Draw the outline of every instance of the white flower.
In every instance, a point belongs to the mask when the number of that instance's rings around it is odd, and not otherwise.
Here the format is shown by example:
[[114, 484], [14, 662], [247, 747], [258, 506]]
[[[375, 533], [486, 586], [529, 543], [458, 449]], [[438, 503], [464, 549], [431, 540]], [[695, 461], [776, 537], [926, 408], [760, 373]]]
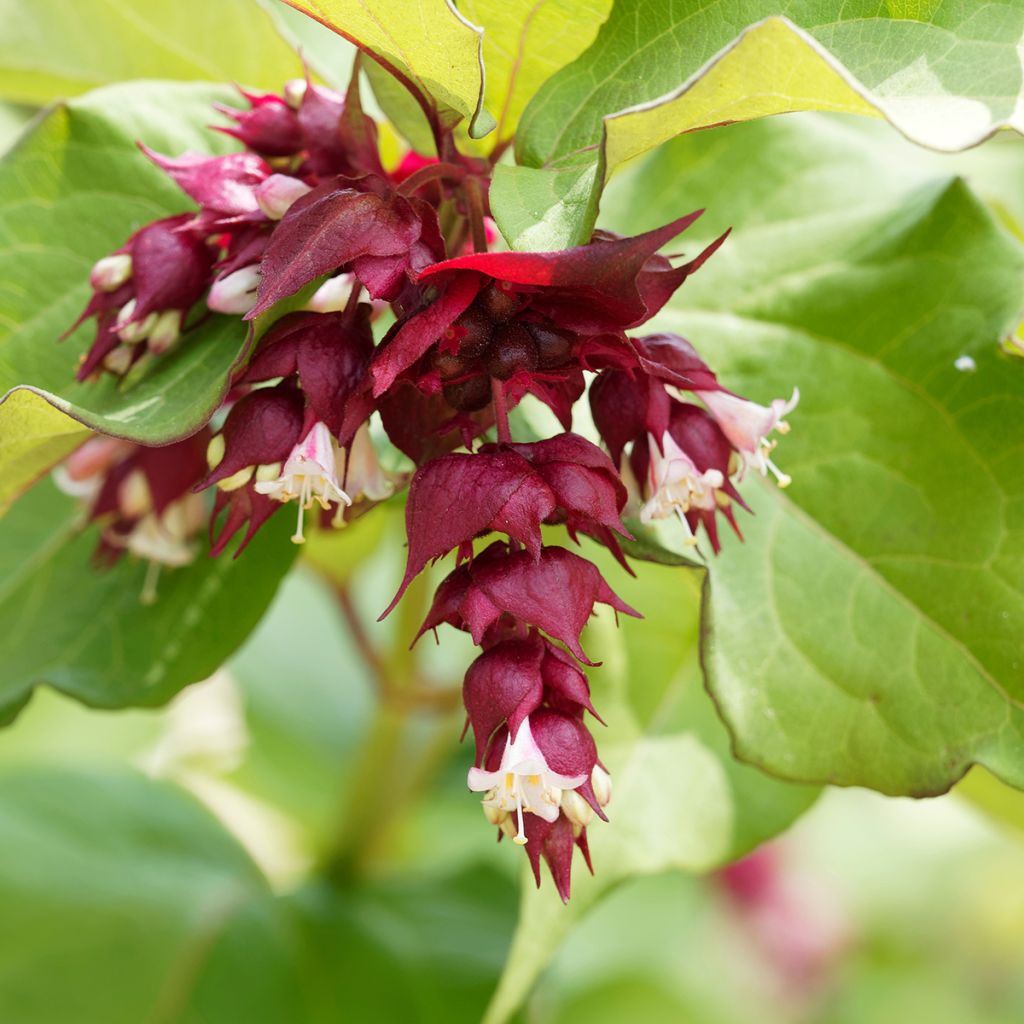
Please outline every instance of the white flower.
[[498, 812], [516, 812], [518, 829], [513, 839], [520, 846], [527, 842], [523, 825], [523, 812], [534, 813], [550, 823], [558, 817], [563, 790], [573, 790], [587, 780], [587, 775], [565, 776], [552, 771], [533, 737], [528, 716], [519, 727], [514, 741], [508, 737], [498, 770], [491, 772], [474, 767], [469, 770], [467, 783], [471, 791], [485, 793], [483, 806]]
[[154, 511], [143, 515], [127, 534], [105, 533], [105, 540], [113, 546], [123, 548], [149, 563], [140, 599], [145, 604], [152, 604], [157, 598], [156, 586], [162, 566], [177, 568], [190, 564], [197, 555], [197, 546], [194, 539], [206, 518], [206, 504], [201, 495], [189, 494], [170, 504], [159, 514]]
[[316, 501], [326, 511], [332, 502], [351, 506], [351, 498], [340, 488], [336, 472], [336, 454], [334, 442], [328, 428], [319, 420], [293, 449], [276, 479], [268, 481], [257, 481], [254, 485], [255, 490], [283, 502], [298, 498], [298, 517], [296, 533], [291, 539], [295, 543], [304, 543], [303, 529], [304, 510], [311, 508]]
[[244, 314], [249, 312], [257, 303], [257, 291], [260, 281], [260, 272], [257, 264], [251, 264], [215, 280], [207, 298], [207, 305], [214, 311], [229, 314]]
[[660, 449], [653, 435], [648, 434], [650, 456], [647, 483], [649, 498], [640, 511], [640, 520], [645, 523], [675, 514], [688, 532], [687, 543], [695, 545], [696, 539], [686, 519], [686, 514], [691, 508], [716, 509], [716, 491], [725, 484], [723, 473], [716, 469], [709, 469], [701, 473], [690, 457], [680, 447], [668, 431], [663, 434]]
[[[347, 493], [354, 501], [362, 497], [372, 501], [380, 501], [390, 496], [394, 490], [394, 483], [381, 466], [367, 425], [363, 424], [357, 431], [349, 448], [338, 450], [336, 461], [337, 479], [343, 482]], [[341, 510], [339, 506], [338, 517], [340, 521]]]
[[791, 484], [791, 477], [781, 472], [768, 456], [777, 444], [775, 440], [769, 441], [767, 435], [774, 431], [785, 435], [789, 430], [789, 425], [783, 419], [799, 402], [799, 391], [795, 387], [790, 400], [776, 399], [768, 407], [719, 391], [701, 391], [695, 392], [704, 403], [729, 441], [742, 457], [743, 465], [740, 476], [750, 467], [764, 475], [770, 471], [776, 478], [781, 488]]

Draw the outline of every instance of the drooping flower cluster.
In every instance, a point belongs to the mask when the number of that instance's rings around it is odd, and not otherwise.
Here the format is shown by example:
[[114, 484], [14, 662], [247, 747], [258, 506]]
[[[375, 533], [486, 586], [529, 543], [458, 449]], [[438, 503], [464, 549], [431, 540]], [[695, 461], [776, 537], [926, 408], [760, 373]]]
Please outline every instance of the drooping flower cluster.
[[[224, 110], [244, 151], [218, 157], [146, 155], [173, 178], [198, 209], [145, 226], [92, 270], [93, 295], [80, 320], [95, 318], [97, 334], [77, 373], [82, 380], [104, 371], [118, 375], [183, 343], [209, 315], [233, 316], [252, 325], [252, 348], [225, 385], [226, 399], [211, 424], [186, 441], [153, 450], [106, 439], [91, 442], [70, 460], [63, 475], [78, 487], [96, 478], [89, 516], [104, 523], [101, 551], [112, 557], [126, 549], [169, 566], [191, 558], [201, 491], [212, 488], [211, 551], [219, 555], [236, 537], [235, 556], [282, 505], [295, 502], [295, 543], [311, 525], [328, 528], [390, 495], [399, 481], [379, 467], [369, 425], [377, 417], [391, 444], [415, 464], [406, 504], [407, 566], [392, 608], [414, 576], [454, 551], [454, 567], [439, 586], [419, 635], [445, 625], [468, 633], [481, 652], [466, 673], [462, 693], [476, 751], [468, 782], [501, 835], [525, 846], [539, 885], [542, 859], [567, 900], [574, 849], [591, 865], [586, 829], [610, 802], [611, 784], [589, 724], [599, 716], [591, 701], [582, 631], [599, 603], [635, 616], [586, 557], [545, 537], [541, 528], [563, 526], [571, 543], [586, 537], [608, 548], [626, 569], [627, 509], [643, 524], [675, 515], [693, 545], [703, 533], [718, 552], [720, 515], [738, 532], [735, 507], [747, 508], [737, 486], [751, 470], [789, 482], [770, 456], [798, 395], [760, 407], [725, 390], [691, 345], [673, 334], [633, 335], [723, 243], [723, 235], [689, 260], [672, 261], [659, 251], [694, 222], [700, 211], [634, 238], [596, 232], [589, 245], [548, 253], [486, 251], [488, 162], [459, 154], [450, 132], [438, 134], [438, 160], [411, 155], [390, 173], [380, 162], [373, 122], [362, 112], [356, 85], [344, 96], [300, 80], [278, 95], [243, 93], [247, 110]], [[563, 427], [555, 437], [515, 442], [508, 413], [528, 395], [550, 407]], [[587, 387], [597, 439], [573, 433], [573, 411]], [[373, 322], [389, 308], [395, 321], [377, 341]]]

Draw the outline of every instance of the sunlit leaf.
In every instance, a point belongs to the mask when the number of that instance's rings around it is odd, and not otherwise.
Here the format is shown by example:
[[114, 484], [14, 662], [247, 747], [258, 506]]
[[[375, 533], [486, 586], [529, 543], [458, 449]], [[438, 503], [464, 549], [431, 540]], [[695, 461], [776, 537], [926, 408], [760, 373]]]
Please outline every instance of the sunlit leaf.
[[[909, 16], [890, 5], [886, 12], [867, 0], [842, 5], [803, 0], [771, 5], [759, 0], [686, 1], [672, 4], [617, 3], [593, 45], [581, 57], [549, 79], [524, 113], [516, 142], [518, 162], [553, 173], [564, 165], [589, 164], [598, 167], [596, 190], [625, 161], [683, 132], [795, 110], [843, 111], [883, 117], [910, 139], [935, 149], [960, 150], [976, 144], [1003, 126], [1021, 129], [1019, 102], [1023, 79], [1016, 46], [1024, 31], [1024, 10], [1009, 4], [930, 6]], [[575, 209], [565, 216], [564, 244], [586, 240], [592, 226], [587, 205], [574, 201]]]
[[480, 29], [471, 23], [447, 0], [287, 0], [289, 5], [308, 14], [358, 45], [399, 78], [419, 97], [421, 104], [432, 109], [440, 123], [450, 123], [463, 118], [469, 122], [471, 135], [479, 137], [494, 129], [494, 120], [484, 108], [484, 75]]
[[285, 80], [302, 72], [298, 57], [275, 30], [269, 15], [251, 0], [148, 0], [144, 3], [112, 3], [108, 0], [0, 0], [0, 22], [5, 26], [0, 42], [0, 96], [18, 101], [41, 104], [125, 79], [168, 79], [236, 82], [251, 87], [278, 90]]
[[483, 53], [486, 70], [486, 99], [488, 107], [497, 119], [496, 141], [505, 141], [513, 135], [524, 107], [543, 82], [586, 50], [611, 10], [613, 0], [502, 0], [462, 0], [458, 7], [472, 21], [484, 29]]

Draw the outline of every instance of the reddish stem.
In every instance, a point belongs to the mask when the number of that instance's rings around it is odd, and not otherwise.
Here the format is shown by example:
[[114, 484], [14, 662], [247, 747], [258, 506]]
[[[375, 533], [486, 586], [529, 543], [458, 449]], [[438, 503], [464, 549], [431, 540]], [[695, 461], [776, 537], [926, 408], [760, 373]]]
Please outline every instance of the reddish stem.
[[510, 430], [508, 409], [502, 383], [499, 379], [491, 378], [492, 401], [495, 417], [498, 439], [499, 443], [510, 443], [512, 439]]
[[412, 173], [398, 186], [397, 191], [401, 194], [407, 196], [413, 194], [420, 188], [434, 180], [460, 181], [465, 178], [467, 172], [465, 168], [451, 163], [438, 163], [423, 167]]

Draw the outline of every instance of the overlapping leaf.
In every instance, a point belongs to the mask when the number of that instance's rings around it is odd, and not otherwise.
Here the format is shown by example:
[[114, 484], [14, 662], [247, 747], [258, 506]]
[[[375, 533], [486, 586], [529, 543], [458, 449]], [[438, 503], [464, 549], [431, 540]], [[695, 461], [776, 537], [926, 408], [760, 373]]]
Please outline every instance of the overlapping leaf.
[[439, 123], [451, 123], [463, 118], [469, 122], [471, 135], [478, 138], [494, 128], [494, 120], [484, 108], [484, 76], [481, 30], [459, 13], [454, 4], [443, 0], [285, 0], [291, 6], [308, 14], [365, 50], [388, 70], [401, 79]]
[[[622, 162], [685, 131], [789, 111], [810, 109], [852, 112], [884, 117], [912, 140], [937, 149], [956, 150], [974, 145], [1004, 125], [1020, 129], [1021, 66], [1015, 49], [1024, 31], [1024, 9], [1012, 4], [932, 5], [914, 16], [864, 0], [842, 5], [803, 0], [771, 5], [759, 0], [685, 0], [664, 4], [641, 4], [620, 0], [587, 53], [549, 79], [524, 113], [515, 145], [519, 163], [546, 173], [525, 175], [512, 167], [499, 171], [495, 215], [508, 239], [540, 246], [584, 240], [593, 225], [594, 193], [584, 202], [585, 167], [594, 168], [594, 192]], [[548, 209], [541, 197], [569, 193], [558, 214]], [[538, 209], [550, 227], [542, 232], [536, 226]]]
[[179, 350], [153, 364], [139, 380], [76, 384], [73, 379], [79, 355], [89, 344], [91, 326], [83, 326], [68, 342], [56, 343], [86, 303], [89, 293], [88, 275], [92, 262], [119, 246], [134, 229], [159, 216], [189, 209], [189, 201], [135, 147], [139, 138], [162, 152], [229, 148], [232, 144], [201, 128], [210, 120], [210, 101], [230, 98], [230, 89], [165, 83], [137, 83], [103, 89], [56, 109], [0, 163], [0, 395], [21, 387], [16, 403], [0, 404], [0, 428], [5, 476], [0, 501], [10, 499], [55, 460], [86, 437], [78, 424], [149, 442], [162, 442], [190, 433], [210, 414], [225, 389], [227, 373], [243, 347], [246, 328], [235, 318], [214, 316], [186, 335]]
[[1021, 464], [1024, 380], [1019, 363], [1001, 355], [996, 342], [1016, 320], [1024, 276], [1021, 252], [960, 181], [927, 176], [926, 165], [867, 124], [806, 115], [691, 137], [673, 144], [626, 182], [617, 217], [635, 229], [637, 217], [660, 218], [680, 200], [709, 203], [708, 233], [731, 221], [736, 230], [715, 266], [660, 323], [684, 332], [718, 371], [723, 384], [762, 402], [799, 385], [803, 396], [777, 459], [795, 479], [791, 489], [748, 487], [756, 517], [742, 521], [746, 544], [731, 542], [713, 563], [703, 655], [710, 685], [742, 757], [786, 777], [870, 786], [891, 793], [941, 793], [977, 761], [1016, 786], [1024, 785], [1024, 662], [1019, 634], [1024, 615], [1024, 539], [1019, 512], [1024, 486]]

